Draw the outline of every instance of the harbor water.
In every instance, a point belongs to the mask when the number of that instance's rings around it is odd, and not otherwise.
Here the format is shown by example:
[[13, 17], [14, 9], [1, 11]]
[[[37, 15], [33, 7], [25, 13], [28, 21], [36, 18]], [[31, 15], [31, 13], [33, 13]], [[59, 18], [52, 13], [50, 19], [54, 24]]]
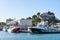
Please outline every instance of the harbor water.
[[60, 34], [38, 34], [26, 33], [12, 33], [1, 31], [0, 32], [0, 40], [60, 40]]

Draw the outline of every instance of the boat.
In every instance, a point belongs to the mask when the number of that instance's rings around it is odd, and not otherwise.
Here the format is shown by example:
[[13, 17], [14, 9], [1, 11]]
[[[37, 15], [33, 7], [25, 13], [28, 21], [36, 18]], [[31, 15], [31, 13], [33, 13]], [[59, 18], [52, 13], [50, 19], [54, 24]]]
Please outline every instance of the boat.
[[8, 32], [12, 32], [15, 33], [20, 32], [22, 30], [18, 27], [10, 27], [8, 30]]
[[32, 33], [60, 33], [60, 28], [42, 28], [42, 26], [38, 26], [40, 27], [32, 27], [28, 29], [30, 29]]
[[39, 26], [39, 24], [35, 27], [31, 27], [29, 28], [32, 33], [60, 33], [60, 28], [52, 27], [54, 26], [50, 27], [45, 26], [47, 25], [42, 25], [40, 24]]

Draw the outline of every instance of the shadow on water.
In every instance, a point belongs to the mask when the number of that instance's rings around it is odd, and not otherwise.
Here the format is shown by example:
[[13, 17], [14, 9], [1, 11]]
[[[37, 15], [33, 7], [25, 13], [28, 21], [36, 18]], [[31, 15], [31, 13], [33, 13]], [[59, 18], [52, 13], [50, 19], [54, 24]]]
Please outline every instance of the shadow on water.
[[45, 35], [56, 34], [60, 34], [60, 33], [28, 33], [31, 35]]

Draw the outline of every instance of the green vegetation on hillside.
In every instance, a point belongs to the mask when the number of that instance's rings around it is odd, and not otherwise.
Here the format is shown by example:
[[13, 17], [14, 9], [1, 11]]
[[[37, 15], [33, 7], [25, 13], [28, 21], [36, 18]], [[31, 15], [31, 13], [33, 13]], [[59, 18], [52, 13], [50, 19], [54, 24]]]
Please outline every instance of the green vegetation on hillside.
[[[27, 17], [26, 19], [31, 19], [32, 20], [32, 26], [36, 26], [38, 22], [41, 22], [41, 18], [45, 21], [48, 21], [48, 25], [54, 24], [60, 22], [60, 20], [55, 17], [55, 14], [52, 12], [51, 11], [45, 12], [45, 14], [44, 13], [42, 13], [44, 15], [43, 17], [41, 17], [42, 15], [40, 14], [40, 12], [37, 13], [37, 14], [32, 16], [32, 18], [31, 17]], [[47, 15], [45, 15], [46, 13]], [[44, 16], [46, 16], [44, 17]], [[45, 17], [47, 17], [45, 18]], [[40, 17], [41, 17], [41, 18]], [[46, 19], [47, 18], [47, 19]]]
[[0, 26], [2, 26], [2, 27], [6, 25], [6, 23], [4, 22], [0, 22]]

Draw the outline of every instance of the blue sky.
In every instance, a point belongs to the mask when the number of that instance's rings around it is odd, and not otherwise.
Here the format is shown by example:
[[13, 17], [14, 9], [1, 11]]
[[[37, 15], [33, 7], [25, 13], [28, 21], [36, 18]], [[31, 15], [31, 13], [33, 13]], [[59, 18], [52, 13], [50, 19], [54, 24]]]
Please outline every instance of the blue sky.
[[60, 19], [60, 0], [0, 0], [0, 23], [2, 21], [6, 21], [6, 19], [11, 18], [18, 18], [16, 19], [25, 18], [31, 16], [37, 13], [37, 12], [41, 12], [41, 14], [44, 12], [50, 11], [55, 13], [56, 17]]

